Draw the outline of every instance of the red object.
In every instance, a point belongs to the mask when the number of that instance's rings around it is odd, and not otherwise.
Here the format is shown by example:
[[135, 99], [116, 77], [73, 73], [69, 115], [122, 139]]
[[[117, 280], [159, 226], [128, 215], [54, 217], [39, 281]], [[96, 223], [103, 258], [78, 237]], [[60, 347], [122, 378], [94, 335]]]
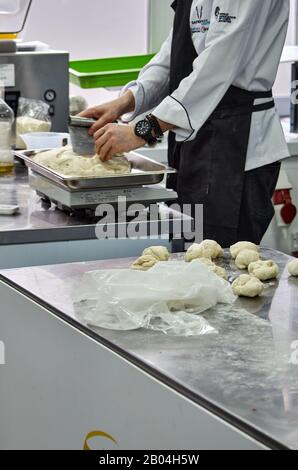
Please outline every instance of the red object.
[[293, 205], [291, 195], [290, 189], [287, 189], [283, 190], [279, 190], [275, 191], [273, 198], [273, 202], [275, 206], [280, 205], [282, 205], [281, 211], [281, 215], [282, 219], [286, 225], [290, 225], [293, 221], [295, 218], [297, 214], [297, 208]]

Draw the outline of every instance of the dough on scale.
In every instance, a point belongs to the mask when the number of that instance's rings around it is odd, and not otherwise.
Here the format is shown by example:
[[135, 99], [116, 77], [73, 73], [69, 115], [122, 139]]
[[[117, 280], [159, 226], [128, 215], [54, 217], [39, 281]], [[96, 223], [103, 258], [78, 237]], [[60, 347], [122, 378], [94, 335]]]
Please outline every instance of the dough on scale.
[[143, 255], [135, 261], [131, 267], [132, 269], [137, 270], [146, 271], [150, 269], [158, 263], [158, 260], [154, 257], [150, 255]]
[[209, 259], [207, 258], [201, 258], [199, 259], [194, 260], [191, 262], [199, 262], [205, 265], [213, 272], [218, 276], [225, 280], [228, 280], [228, 276], [227, 271], [223, 268], [218, 266]]
[[254, 298], [262, 294], [264, 290], [264, 286], [262, 282], [254, 276], [243, 274], [234, 281], [232, 285], [232, 289], [235, 295], [242, 297]]
[[224, 252], [223, 248], [215, 241], [206, 239], [208, 240], [205, 240], [200, 244], [208, 254], [211, 259], [216, 259], [224, 256]]
[[90, 157], [86, 157], [75, 154], [71, 146], [66, 146], [61, 148], [38, 153], [33, 159], [36, 162], [44, 166], [65, 176], [82, 177], [101, 177], [113, 175], [122, 175], [131, 173], [131, 165], [127, 158], [122, 156], [115, 156], [110, 160], [106, 162], [102, 162], [97, 155]]
[[276, 279], [279, 273], [279, 269], [277, 265], [274, 261], [258, 261], [250, 264], [248, 268], [249, 274], [250, 274], [262, 281], [267, 281], [272, 279]]
[[288, 270], [290, 275], [296, 277], [298, 277], [298, 259], [296, 259], [292, 261], [288, 264]]
[[250, 264], [254, 262], [259, 261], [260, 257], [259, 253], [255, 251], [251, 250], [242, 250], [238, 255], [235, 262], [237, 268], [241, 270], [247, 269]]
[[230, 247], [230, 252], [233, 259], [236, 259], [240, 252], [244, 250], [250, 250], [254, 251], [259, 252], [259, 247], [253, 243], [249, 242], [243, 242], [243, 241], [235, 244]]
[[170, 254], [167, 248], [162, 246], [152, 246], [154, 247], [150, 247], [144, 250], [143, 255], [148, 255], [153, 257], [156, 258], [157, 261], [168, 261], [170, 257]]

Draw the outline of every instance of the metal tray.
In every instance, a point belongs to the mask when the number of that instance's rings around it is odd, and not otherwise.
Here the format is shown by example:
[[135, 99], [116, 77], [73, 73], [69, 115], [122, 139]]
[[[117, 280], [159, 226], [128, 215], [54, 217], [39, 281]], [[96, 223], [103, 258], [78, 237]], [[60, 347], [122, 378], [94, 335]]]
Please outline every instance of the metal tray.
[[39, 153], [51, 150], [49, 149], [19, 152], [15, 152], [16, 157], [20, 158], [25, 162], [26, 166], [35, 172], [64, 187], [72, 191], [79, 190], [94, 189], [135, 187], [147, 185], [153, 185], [161, 183], [166, 175], [171, 174], [175, 174], [176, 170], [143, 156], [136, 152], [131, 152], [125, 155], [132, 164], [132, 173], [127, 175], [115, 175], [91, 178], [87, 177], [75, 177], [62, 175], [35, 162], [32, 158]]

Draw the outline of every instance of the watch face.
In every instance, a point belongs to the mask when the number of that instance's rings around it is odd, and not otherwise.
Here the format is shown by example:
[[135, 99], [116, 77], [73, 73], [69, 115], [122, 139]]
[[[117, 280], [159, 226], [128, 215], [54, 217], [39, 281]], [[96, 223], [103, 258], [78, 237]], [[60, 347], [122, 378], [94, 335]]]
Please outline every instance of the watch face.
[[144, 120], [137, 123], [136, 128], [136, 132], [140, 137], [147, 136], [151, 131], [151, 126], [149, 122], [145, 120]]

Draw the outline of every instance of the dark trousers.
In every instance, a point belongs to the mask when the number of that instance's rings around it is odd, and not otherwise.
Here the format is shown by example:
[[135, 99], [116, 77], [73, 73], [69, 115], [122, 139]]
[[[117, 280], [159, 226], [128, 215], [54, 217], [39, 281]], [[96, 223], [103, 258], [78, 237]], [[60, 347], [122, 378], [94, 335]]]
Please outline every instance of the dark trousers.
[[239, 224], [237, 229], [214, 226], [209, 223], [208, 213], [204, 212], [204, 239], [214, 239], [220, 242], [223, 247], [229, 247], [233, 244], [239, 241], [250, 241], [259, 245], [261, 242], [274, 216], [274, 210], [272, 202], [272, 197], [274, 193], [280, 172], [281, 163], [278, 162], [246, 172], [245, 176], [241, 203]]

